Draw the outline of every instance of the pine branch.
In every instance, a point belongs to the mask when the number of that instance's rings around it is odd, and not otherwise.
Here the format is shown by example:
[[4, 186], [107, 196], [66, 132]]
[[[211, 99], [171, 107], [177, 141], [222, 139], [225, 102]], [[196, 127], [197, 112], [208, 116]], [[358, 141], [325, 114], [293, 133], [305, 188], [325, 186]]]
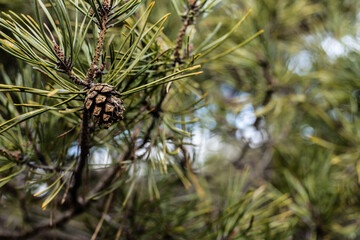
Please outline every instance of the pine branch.
[[183, 24], [178, 34], [175, 47], [174, 50], [174, 65], [179, 64], [181, 64], [181, 56], [180, 52], [182, 47], [183, 39], [188, 27], [194, 24], [195, 20], [195, 18], [198, 14], [200, 1], [196, 0], [190, 0], [190, 7], [186, 13], [185, 16], [185, 20], [184, 18]]
[[[51, 166], [43, 165], [39, 165], [28, 162], [27, 161], [27, 165], [31, 168], [37, 169], [41, 169], [47, 171], [53, 171], [60, 172], [68, 170], [66, 168]], [[68, 171], [73, 171], [71, 170], [70, 170]]]
[[99, 64], [101, 56], [102, 55], [106, 32], [109, 26], [108, 27], [108, 22], [111, 8], [110, 7], [110, 0], [104, 0], [103, 5], [99, 7], [99, 12], [101, 15], [101, 21], [98, 26], [99, 26], [100, 31], [99, 33], [95, 51], [95, 56], [94, 54], [93, 60], [87, 73], [85, 79], [85, 81], [88, 86], [92, 83], [95, 78], [97, 73], [99, 70]]
[[66, 57], [64, 52], [56, 42], [54, 37], [51, 32], [49, 28], [45, 23], [44, 25], [45, 27], [49, 33], [51, 37], [54, 49], [55, 52], [59, 60], [58, 59], [57, 65], [57, 69], [67, 74], [71, 80], [75, 83], [79, 85], [87, 86], [86, 82], [82, 80], [75, 76], [74, 72], [73, 74], [73, 69], [74, 65], [71, 61], [71, 57], [67, 58]]
[[[90, 115], [87, 109], [84, 107], [82, 122], [80, 140], [80, 149], [81, 149], [79, 165], [74, 173], [74, 184], [70, 191], [72, 198], [73, 204], [78, 204], [78, 190], [82, 184], [82, 180], [83, 172], [89, 156], [90, 151], [89, 138], [89, 119]], [[87, 73], [85, 80], [86, 85], [90, 86], [98, 73], [98, 66], [101, 56], [103, 50], [103, 46], [105, 41], [105, 36], [107, 28], [108, 19], [111, 8], [110, 7], [110, 0], [105, 0], [99, 7], [99, 13], [102, 15], [101, 22], [99, 25], [100, 30], [94, 57], [91, 65]]]
[[[47, 220], [42, 222], [35, 226], [30, 230], [26, 230], [18, 232], [12, 232], [0, 231], [0, 240], [23, 239], [29, 238], [34, 236], [43, 231], [53, 228], [54, 226], [61, 227], [76, 216], [81, 214], [87, 210], [91, 202], [91, 198], [87, 196], [82, 202], [76, 201], [76, 204], [72, 205], [70, 209], [61, 214], [57, 217], [51, 222]], [[88, 196], [91, 196], [105, 189], [113, 181], [116, 176], [119, 176], [122, 168], [120, 163], [126, 159], [129, 159], [134, 153], [134, 142], [133, 142], [132, 146], [127, 149], [127, 150], [118, 161], [119, 163], [115, 168], [108, 170], [106, 174], [103, 174], [104, 178], [100, 179], [99, 183], [91, 192]], [[75, 178], [78, 178], [77, 183], [75, 182], [74, 186], [81, 184], [81, 177], [83, 168], [79, 165], [75, 174]], [[139, 129], [134, 132], [132, 139], [135, 140], [139, 132]], [[78, 189], [73, 187], [72, 192]], [[78, 195], [73, 193], [73, 197]], [[85, 148], [84, 155], [86, 152]]]
[[70, 191], [72, 199], [72, 203], [76, 205], [79, 204], [78, 193], [78, 191], [82, 184], [82, 179], [83, 173], [86, 163], [87, 163], [90, 151], [89, 138], [90, 138], [89, 133], [89, 114], [85, 107], [83, 112], [83, 116], [82, 121], [80, 139], [80, 159], [77, 168], [74, 173], [74, 184]]

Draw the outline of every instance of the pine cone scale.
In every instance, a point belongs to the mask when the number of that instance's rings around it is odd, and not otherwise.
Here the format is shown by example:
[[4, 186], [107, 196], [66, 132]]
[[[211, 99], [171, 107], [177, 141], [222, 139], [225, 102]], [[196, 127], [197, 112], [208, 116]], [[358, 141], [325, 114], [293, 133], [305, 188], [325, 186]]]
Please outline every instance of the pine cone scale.
[[114, 111], [115, 107], [115, 106], [112, 105], [107, 103], [105, 106], [105, 112], [110, 113]]
[[85, 106], [88, 111], [91, 107], [93, 102], [93, 101], [89, 99], [86, 99], [85, 102]]
[[98, 95], [96, 98], [96, 104], [104, 103], [106, 100], [106, 96], [102, 95]]

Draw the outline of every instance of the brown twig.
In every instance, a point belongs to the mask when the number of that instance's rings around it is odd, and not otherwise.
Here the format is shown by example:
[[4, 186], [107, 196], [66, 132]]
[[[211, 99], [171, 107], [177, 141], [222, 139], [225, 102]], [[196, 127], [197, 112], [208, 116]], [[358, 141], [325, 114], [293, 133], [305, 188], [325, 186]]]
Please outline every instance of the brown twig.
[[198, 8], [199, 4], [199, 0], [189, 0], [190, 7], [189, 8], [185, 15], [185, 17], [183, 21], [183, 24], [178, 34], [175, 47], [174, 50], [174, 65], [179, 64], [181, 64], [181, 58], [180, 51], [182, 47], [183, 39], [187, 29], [189, 26], [194, 24], [195, 20], [195, 18], [198, 14], [199, 9]]
[[69, 130], [68, 130], [61, 134], [56, 137], [57, 138], [61, 138], [65, 136], [74, 130], [80, 125], [78, 124], [76, 125], [72, 128]]
[[[30, 162], [27, 162], [27, 164], [30, 168], [34, 168], [41, 169], [47, 171], [54, 171], [58, 172], [65, 171], [68, 169], [64, 167], [65, 168], [53, 166], [41, 165], [34, 164]], [[69, 171], [71, 171], [70, 169]]]
[[74, 64], [71, 62], [71, 58], [66, 58], [65, 54], [64, 52], [56, 42], [54, 37], [51, 32], [48, 26], [44, 23], [44, 26], [50, 35], [51, 37], [54, 49], [55, 52], [59, 60], [57, 63], [57, 64], [56, 68], [62, 72], [66, 73], [70, 78], [71, 80], [77, 84], [81, 85], [86, 86], [86, 82], [82, 80], [75, 76], [75, 75], [73, 72], [73, 68]]
[[[200, 1], [196, 0], [189, 0], [190, 7], [189, 8], [185, 15], [185, 20], [184, 18], [183, 24], [178, 34], [175, 47], [174, 50], [174, 65], [179, 64], [181, 64], [181, 60], [180, 51], [182, 47], [182, 45], [183, 39], [187, 29], [190, 25], [194, 24], [195, 20], [195, 18], [198, 14], [199, 9], [198, 9]], [[161, 117], [161, 113], [163, 112], [162, 106], [166, 98], [167, 94], [166, 88], [164, 87], [163, 86], [161, 95], [159, 100], [151, 113], [153, 115], [153, 119], [150, 125], [145, 134], [141, 145], [138, 146], [139, 149], [144, 147], [146, 144], [151, 138], [151, 133], [155, 127], [156, 125], [156, 121]]]
[[43, 153], [38, 149], [37, 144], [32, 135], [31, 131], [29, 129], [29, 132], [28, 137], [32, 147], [33, 147], [34, 151], [36, 155], [36, 156], [41, 163], [41, 164], [46, 165], [48, 164], [47, 160]]
[[90, 150], [89, 141], [89, 114], [85, 107], [83, 113], [82, 124], [81, 128], [80, 141], [80, 160], [76, 170], [75, 169], [74, 176], [74, 184], [70, 191], [72, 197], [72, 201], [75, 205], [79, 204], [78, 197], [78, 190], [82, 184], [82, 180], [83, 172], [85, 166], [87, 162]]
[[88, 87], [92, 84], [93, 80], [102, 72], [105, 66], [105, 64], [99, 68], [99, 64], [102, 53], [105, 40], [106, 30], [110, 27], [109, 22], [109, 17], [111, 14], [111, 0], [104, 0], [102, 4], [98, 9], [101, 17], [101, 22], [97, 24], [100, 30], [99, 33], [94, 56], [91, 64], [88, 70], [86, 75], [85, 80], [79, 79], [81, 78], [76, 77], [73, 71], [74, 64], [71, 62], [71, 58], [66, 58], [64, 53], [62, 49], [58, 45], [55, 40], [55, 39], [46, 24], [44, 24], [45, 28], [47, 29], [51, 36], [54, 47], [55, 52], [59, 59], [57, 64], [57, 68], [61, 71], [67, 74], [76, 84], [81, 85]]
[[129, 218], [128, 217], [129, 211], [129, 207], [127, 206], [125, 206], [125, 208], [123, 212], [125, 213], [123, 213], [123, 217], [122, 219], [119, 227], [115, 237], [115, 240], [119, 240], [123, 231], [125, 223], [125, 219]]
[[[110, 10], [109, 8], [105, 7], [103, 7], [101, 11], [100, 12], [102, 13], [101, 22], [99, 25], [100, 30], [99, 35], [96, 46], [95, 54], [92, 62], [85, 78], [86, 85], [90, 85], [93, 81], [97, 74], [99, 70], [99, 64], [103, 49], [103, 46], [105, 41], [105, 37], [108, 26], [107, 26]], [[107, 4], [106, 1], [104, 1], [104, 5]]]

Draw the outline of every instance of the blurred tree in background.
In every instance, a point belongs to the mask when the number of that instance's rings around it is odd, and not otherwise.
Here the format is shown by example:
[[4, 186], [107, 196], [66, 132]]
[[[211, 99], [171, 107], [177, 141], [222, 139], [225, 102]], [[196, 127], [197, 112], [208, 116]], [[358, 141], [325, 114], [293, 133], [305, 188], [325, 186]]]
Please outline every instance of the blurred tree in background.
[[[360, 239], [360, 161], [357, 147], [360, 137], [358, 130], [360, 93], [359, 51], [360, 47], [358, 34], [360, 1], [352, 0], [345, 1], [327, 0], [269, 0], [241, 1], [237, 0], [159, 1], [153, 6], [151, 1], [115, 1], [114, 26], [108, 26], [100, 63], [105, 63], [92, 81], [112, 84], [120, 94], [126, 108], [125, 119], [106, 129], [100, 128], [91, 120], [88, 126], [89, 138], [85, 138], [83, 103], [88, 88], [77, 85], [74, 79], [85, 80], [96, 50], [102, 15], [96, 10], [102, 1], [54, 0], [50, 1], [34, 1], [39, 9], [32, 12], [28, 1], [0, 2], [1, 9], [8, 8], [20, 14], [4, 13], [0, 22], [2, 37], [0, 92], [0, 195], [0, 239]], [[197, 74], [198, 64], [202, 66], [202, 74]], [[83, 139], [89, 140], [87, 153]], [[63, 51], [65, 58], [57, 51], [56, 45]], [[7, 51], [21, 60], [8, 57]]]

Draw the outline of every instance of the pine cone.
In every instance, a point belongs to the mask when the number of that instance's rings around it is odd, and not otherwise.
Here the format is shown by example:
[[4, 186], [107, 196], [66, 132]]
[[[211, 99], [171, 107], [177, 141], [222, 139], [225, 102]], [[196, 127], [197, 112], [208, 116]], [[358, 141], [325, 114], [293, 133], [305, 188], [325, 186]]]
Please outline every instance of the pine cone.
[[94, 120], [100, 127], [105, 123], [105, 128], [109, 128], [112, 124], [112, 123], [117, 122], [123, 119], [123, 112], [125, 111], [125, 107], [123, 105], [123, 101], [119, 98], [115, 97], [115, 95], [120, 95], [120, 93], [114, 90], [114, 87], [105, 83], [97, 83], [92, 86], [87, 93], [84, 103], [87, 110], [88, 110], [89, 114], [93, 116]]

